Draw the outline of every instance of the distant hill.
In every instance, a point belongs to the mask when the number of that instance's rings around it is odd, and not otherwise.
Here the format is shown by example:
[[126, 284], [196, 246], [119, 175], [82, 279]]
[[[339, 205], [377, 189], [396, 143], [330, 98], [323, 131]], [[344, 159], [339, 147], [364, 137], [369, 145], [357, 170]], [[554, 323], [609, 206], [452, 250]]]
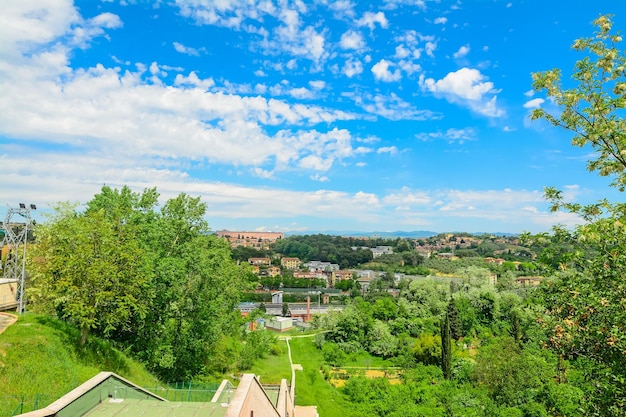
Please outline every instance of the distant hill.
[[[341, 231], [318, 231], [296, 232], [286, 232], [285, 236], [296, 235], [313, 235], [318, 234], [349, 237], [373, 237], [393, 239], [396, 238], [426, 238], [438, 235], [444, 233], [463, 233], [461, 232], [439, 232], [419, 230], [420, 231], [401, 231], [383, 232], [379, 231], [369, 232]], [[479, 236], [484, 234], [498, 236], [516, 236], [516, 233], [500, 232], [475, 232], [470, 234]]]
[[312, 235], [319, 234], [335, 236], [356, 237], [369, 237], [392, 238], [424, 238], [434, 236], [440, 233], [429, 231], [400, 231], [384, 232], [380, 231], [366, 232], [344, 231], [308, 231], [306, 232], [286, 232], [285, 236], [296, 235]]

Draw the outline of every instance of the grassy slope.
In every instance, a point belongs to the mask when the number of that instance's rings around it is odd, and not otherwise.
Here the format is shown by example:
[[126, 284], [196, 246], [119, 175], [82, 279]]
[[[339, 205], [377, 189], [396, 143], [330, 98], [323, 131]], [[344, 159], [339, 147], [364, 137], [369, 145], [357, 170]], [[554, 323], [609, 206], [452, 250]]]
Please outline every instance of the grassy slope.
[[290, 340], [293, 363], [302, 365], [303, 371], [296, 371], [296, 405], [316, 405], [318, 410], [319, 415], [326, 417], [346, 417], [354, 415], [349, 405], [345, 400], [341, 392], [325, 380], [320, 370], [320, 366], [323, 362], [320, 350], [316, 348], [312, 338], [294, 338]]
[[[320, 369], [324, 362], [320, 350], [313, 344], [313, 337], [298, 337], [304, 334], [298, 331], [293, 331], [280, 336], [293, 336], [290, 341], [293, 363], [302, 365], [303, 371], [296, 371], [296, 405], [317, 405], [320, 416], [329, 417], [342, 417], [359, 416], [358, 412], [354, 409], [354, 405], [347, 402], [340, 391], [325, 380]], [[284, 347], [283, 352], [279, 355], [269, 355], [264, 359], [257, 362], [251, 370], [247, 371], [258, 375], [263, 383], [274, 384], [279, 383], [281, 378], [290, 380], [291, 376], [289, 366], [289, 360], [285, 343], [281, 341]], [[375, 367], [383, 368], [392, 367], [392, 362], [362, 352], [356, 355], [351, 355], [344, 365], [348, 367], [360, 367], [364, 368]]]
[[141, 386], [156, 386], [160, 383], [140, 365], [113, 348], [106, 342], [91, 338], [83, 348], [76, 343], [79, 337], [77, 330], [61, 322], [44, 317], [27, 313], [0, 335], [0, 387], [3, 387], [0, 396], [0, 417], [10, 416], [24, 397], [25, 404], [23, 412], [32, 410], [36, 403], [39, 409], [54, 401], [101, 371], [112, 371]]

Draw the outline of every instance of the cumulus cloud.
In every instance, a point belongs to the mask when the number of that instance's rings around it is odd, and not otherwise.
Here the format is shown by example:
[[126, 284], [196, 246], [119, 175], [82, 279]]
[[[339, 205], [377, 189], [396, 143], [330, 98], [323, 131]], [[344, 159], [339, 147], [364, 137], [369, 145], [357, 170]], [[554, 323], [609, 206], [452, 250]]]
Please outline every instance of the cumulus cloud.
[[309, 81], [309, 85], [313, 88], [317, 90], [320, 90], [326, 87], [326, 82], [322, 80], [311, 80], [313, 81]]
[[445, 17], [439, 17], [434, 19], [434, 24], [444, 24], [446, 23], [448, 19]]
[[374, 30], [376, 23], [382, 28], [388, 28], [388, 22], [383, 12], [371, 13], [373, 12], [365, 12], [361, 19], [357, 20], [356, 23], [359, 26], [367, 26], [370, 30]]
[[430, 78], [426, 78], [421, 74], [419, 83], [422, 90], [433, 93], [436, 96], [440, 96], [446, 98], [449, 102], [459, 104], [467, 107], [477, 113], [490, 117], [499, 117], [504, 115], [504, 111], [497, 106], [496, 101], [499, 90], [495, 89], [493, 84], [478, 70], [464, 67], [457, 71], [448, 73], [444, 78], [437, 80]]
[[378, 148], [376, 152], [379, 154], [388, 153], [392, 155], [397, 153], [398, 151], [397, 147], [395, 146], [390, 146], [388, 147], [384, 147]]
[[533, 109], [541, 107], [541, 106], [545, 101], [544, 99], [540, 98], [536, 98], [528, 101], [523, 104], [523, 107], [527, 109]]
[[365, 48], [365, 42], [362, 35], [360, 33], [350, 30], [342, 34], [340, 41], [340, 47], [345, 50], [355, 50], [359, 51]]
[[458, 51], [453, 54], [453, 57], [457, 59], [466, 56], [470, 51], [470, 46], [468, 45], [463, 45], [465, 46], [461, 46]]
[[377, 63], [373, 66], [371, 70], [374, 75], [376, 80], [387, 82], [399, 81], [402, 77], [399, 69], [395, 69], [393, 72], [389, 69], [394, 65], [392, 62], [382, 59]]
[[363, 72], [363, 65], [361, 61], [354, 59], [348, 59], [344, 64], [341, 71], [345, 75], [350, 78]]

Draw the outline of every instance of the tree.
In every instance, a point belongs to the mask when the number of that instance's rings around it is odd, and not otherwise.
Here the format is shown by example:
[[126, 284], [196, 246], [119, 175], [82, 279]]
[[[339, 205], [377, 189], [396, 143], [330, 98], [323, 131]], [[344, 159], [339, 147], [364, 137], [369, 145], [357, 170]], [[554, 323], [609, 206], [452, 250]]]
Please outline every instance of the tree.
[[371, 340], [369, 346], [369, 350], [372, 354], [381, 356], [387, 358], [395, 354], [397, 350], [398, 344], [396, 337], [391, 334], [388, 324], [378, 320], [375, 320], [370, 335]]
[[31, 269], [33, 273], [33, 287], [28, 291], [36, 311], [55, 312], [59, 317], [76, 325], [80, 329], [81, 345], [85, 343], [90, 332], [94, 330], [106, 337], [117, 331], [130, 330], [133, 320], [145, 318], [149, 302], [145, 291], [152, 275], [146, 253], [138, 246], [135, 229], [115, 222], [101, 209], [95, 209], [82, 213], [77, 213], [74, 206], [58, 205], [50, 221], [36, 227], [37, 244], [34, 248]]
[[481, 347], [472, 374], [474, 380], [480, 385], [486, 388], [494, 400], [503, 405], [514, 406], [528, 403], [544, 385], [552, 380], [551, 368], [541, 356], [522, 349], [512, 338], [505, 337], [498, 339], [494, 339], [491, 344]]
[[454, 340], [459, 340], [463, 336], [461, 330], [461, 325], [458, 316], [458, 312], [455, 301], [451, 296], [447, 307], [446, 316], [449, 322], [449, 326], [451, 334], [451, 338]]
[[447, 311], [441, 323], [441, 341], [442, 345], [441, 352], [441, 368], [445, 379], [451, 379], [452, 359], [452, 341], [449, 315]]
[[230, 340], [239, 340], [241, 317], [235, 309], [248, 272], [234, 264], [227, 241], [208, 234], [208, 225], [204, 217], [207, 206], [198, 199], [182, 194], [166, 202], [160, 211], [156, 210], [158, 194], [155, 189], [147, 189], [139, 195], [126, 187], [119, 190], [104, 186], [82, 213], [70, 206], [59, 206], [52, 218], [37, 228], [37, 245], [33, 247], [34, 286], [29, 290], [34, 309], [54, 313], [60, 318], [79, 326], [83, 344], [91, 331], [114, 341], [144, 362], [148, 368], [167, 381], [186, 380], [215, 366], [224, 369], [230, 366], [211, 359], [218, 347]]
[[577, 86], [565, 90], [561, 85], [561, 71], [557, 69], [532, 74], [533, 88], [538, 91], [546, 90], [548, 96], [561, 108], [561, 112], [557, 117], [540, 108], [533, 111], [532, 118], [546, 120], [555, 126], [564, 128], [574, 133], [572, 144], [580, 147], [591, 145], [596, 157], [588, 162], [588, 170], [597, 172], [602, 176], [615, 176], [613, 184], [623, 191], [626, 185], [626, 121], [623, 117], [622, 109], [626, 106], [626, 53], [616, 46], [623, 40], [619, 33], [612, 33], [612, 22], [609, 16], [600, 16], [594, 22], [598, 29], [594, 37], [577, 39], [571, 47], [575, 50], [589, 55], [576, 62], [576, 70], [572, 76]]
[[152, 222], [145, 225], [147, 238], [145, 243], [150, 249], [155, 267], [154, 289], [155, 293], [147, 319], [135, 334], [127, 335], [128, 340], [149, 368], [168, 381], [188, 379], [201, 372], [205, 372], [216, 343], [225, 335], [236, 335], [239, 331], [240, 317], [235, 309], [244, 285], [244, 273], [231, 258], [229, 245], [225, 240], [207, 234], [208, 226], [204, 218], [206, 206], [200, 199], [181, 194], [175, 198], [168, 200]]
[[[580, 216], [586, 222], [572, 231], [559, 227], [554, 229], [555, 238], [570, 248], [559, 266], [564, 271], [542, 285], [549, 316], [544, 324], [549, 331], [552, 348], [570, 358], [590, 361], [595, 365], [586, 369], [588, 377], [594, 381], [595, 391], [588, 402], [589, 415], [626, 415], [626, 382], [622, 376], [626, 365], [626, 314], [623, 306], [626, 287], [623, 277], [626, 273], [626, 204], [613, 204], [603, 200], [595, 204], [583, 205], [563, 201], [562, 192], [554, 188], [546, 188], [546, 196], [552, 203], [552, 211], [565, 210]], [[590, 146], [594, 152], [587, 166], [590, 171], [613, 178], [612, 185], [623, 191], [626, 187], [626, 121], [623, 116], [626, 105], [626, 52], [616, 46], [622, 41], [620, 34], [613, 32], [611, 16], [600, 16], [594, 22], [597, 28], [594, 37], [577, 39], [572, 48], [587, 55], [576, 63], [573, 88], [566, 89], [561, 86], [561, 72], [557, 69], [533, 74], [533, 88], [538, 91], [546, 90], [548, 96], [560, 109], [558, 116], [541, 109], [534, 110], [533, 119], [543, 119], [554, 125], [573, 132], [572, 144], [576, 146]]]

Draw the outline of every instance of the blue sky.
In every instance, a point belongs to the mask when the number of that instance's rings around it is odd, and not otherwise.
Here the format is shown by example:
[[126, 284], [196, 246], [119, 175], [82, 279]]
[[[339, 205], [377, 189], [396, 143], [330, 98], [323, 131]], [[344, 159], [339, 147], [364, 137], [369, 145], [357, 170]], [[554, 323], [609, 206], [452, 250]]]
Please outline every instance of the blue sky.
[[528, 119], [532, 107], [552, 105], [531, 89], [531, 72], [560, 67], [567, 78], [579, 56], [569, 48], [574, 39], [593, 34], [592, 21], [600, 14], [614, 13], [615, 28], [624, 28], [626, 3], [617, 0], [483, 1], [384, 0], [379, 2], [341, 1], [236, 1], [226, 0], [128, 1], [5, 0], [0, 7], [0, 170], [0, 203], [14, 207], [19, 202], [36, 203], [42, 213], [57, 201], [86, 202], [105, 184], [115, 187], [127, 185], [138, 191], [156, 185], [164, 200], [182, 192], [201, 197], [208, 205], [207, 219], [212, 229], [287, 231], [394, 231], [541, 232], [558, 223], [572, 226], [577, 220], [566, 213], [549, 214], [542, 187], [561, 187], [569, 199], [587, 203], [605, 197], [616, 200], [623, 197], [608, 186], [609, 180], [585, 171], [590, 150], [571, 147], [571, 134]]

